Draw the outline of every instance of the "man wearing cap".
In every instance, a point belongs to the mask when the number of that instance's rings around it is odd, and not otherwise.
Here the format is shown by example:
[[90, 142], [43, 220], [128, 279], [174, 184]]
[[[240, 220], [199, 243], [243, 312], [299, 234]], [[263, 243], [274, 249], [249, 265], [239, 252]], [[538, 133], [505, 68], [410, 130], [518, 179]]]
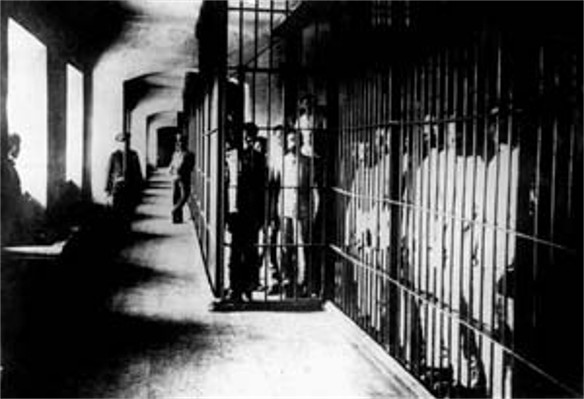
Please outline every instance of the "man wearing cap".
[[131, 135], [127, 132], [123, 132], [115, 136], [115, 140], [119, 143], [119, 148], [112, 153], [109, 160], [106, 186], [105, 190], [107, 195], [111, 198], [113, 208], [121, 212], [127, 216], [133, 209], [139, 199], [140, 191], [142, 183], [142, 177], [138, 155], [135, 151], [130, 148], [130, 141]]

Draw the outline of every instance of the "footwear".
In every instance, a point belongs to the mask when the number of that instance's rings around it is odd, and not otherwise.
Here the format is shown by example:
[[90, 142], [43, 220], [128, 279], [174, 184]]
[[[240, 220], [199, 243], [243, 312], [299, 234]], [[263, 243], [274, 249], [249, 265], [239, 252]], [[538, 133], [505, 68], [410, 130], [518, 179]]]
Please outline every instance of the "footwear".
[[285, 282], [282, 285], [282, 292], [283, 292], [285, 297], [288, 298], [293, 298], [294, 296], [293, 284], [292, 284]]
[[282, 291], [281, 286], [278, 284], [277, 284], [270, 286], [267, 292], [268, 295], [279, 295]]
[[242, 293], [232, 291], [225, 299], [227, 301], [233, 303], [241, 303], [245, 302], [243, 300]]
[[171, 213], [171, 217], [174, 224], [179, 224], [183, 222], [183, 219], [182, 210], [173, 210]]

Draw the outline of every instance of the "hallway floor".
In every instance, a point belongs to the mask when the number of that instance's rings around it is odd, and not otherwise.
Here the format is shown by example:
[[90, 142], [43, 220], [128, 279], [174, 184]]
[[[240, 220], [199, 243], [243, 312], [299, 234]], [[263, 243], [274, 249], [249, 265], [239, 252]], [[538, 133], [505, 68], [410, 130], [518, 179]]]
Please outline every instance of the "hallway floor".
[[[261, 311], [215, 312], [210, 309], [213, 301], [191, 223], [173, 225], [170, 220], [171, 191], [169, 180], [159, 173], [151, 181], [133, 221], [130, 239], [108, 265], [89, 265], [99, 270], [74, 280], [70, 273], [57, 279], [46, 269], [36, 276], [34, 301], [26, 301], [23, 310], [28, 312], [17, 333], [3, 337], [4, 348], [10, 342], [10, 354], [3, 354], [2, 396], [167, 398], [174, 397], [378, 397], [417, 397], [421, 394], [397, 366], [370, 348], [363, 335], [331, 306], [322, 311], [298, 312], [273, 312]], [[57, 290], [61, 301], [52, 301], [50, 297]]]

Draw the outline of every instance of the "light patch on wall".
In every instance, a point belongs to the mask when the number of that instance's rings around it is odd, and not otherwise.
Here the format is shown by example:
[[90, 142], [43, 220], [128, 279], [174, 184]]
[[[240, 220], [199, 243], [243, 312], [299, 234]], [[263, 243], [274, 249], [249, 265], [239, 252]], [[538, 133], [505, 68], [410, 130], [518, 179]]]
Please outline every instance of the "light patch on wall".
[[68, 64], [67, 67], [67, 140], [66, 149], [67, 153], [66, 166], [66, 179], [72, 181], [79, 187], [81, 187], [83, 162], [83, 106], [84, 102], [83, 83], [83, 74], [76, 68]]
[[21, 150], [16, 166], [19, 173], [23, 192], [27, 192], [42, 205], [46, 207], [47, 195], [47, 152], [48, 146], [47, 95], [47, 51], [45, 45], [16, 22], [10, 19], [8, 23], [8, 90], [7, 103], [8, 125], [10, 133], [18, 133], [21, 137]]

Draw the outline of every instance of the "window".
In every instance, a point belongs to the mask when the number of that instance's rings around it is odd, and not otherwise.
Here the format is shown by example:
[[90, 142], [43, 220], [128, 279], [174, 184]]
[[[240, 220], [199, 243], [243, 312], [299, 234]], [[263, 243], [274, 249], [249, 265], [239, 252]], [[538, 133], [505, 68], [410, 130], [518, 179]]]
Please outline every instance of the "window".
[[48, 129], [47, 112], [47, 51], [45, 46], [29, 32], [13, 20], [9, 20], [8, 27], [8, 85], [7, 108], [9, 133], [19, 133], [21, 140], [21, 151], [16, 162], [16, 166], [20, 176], [23, 193], [27, 192], [46, 207], [47, 193], [47, 154], [48, 142], [47, 133]]

